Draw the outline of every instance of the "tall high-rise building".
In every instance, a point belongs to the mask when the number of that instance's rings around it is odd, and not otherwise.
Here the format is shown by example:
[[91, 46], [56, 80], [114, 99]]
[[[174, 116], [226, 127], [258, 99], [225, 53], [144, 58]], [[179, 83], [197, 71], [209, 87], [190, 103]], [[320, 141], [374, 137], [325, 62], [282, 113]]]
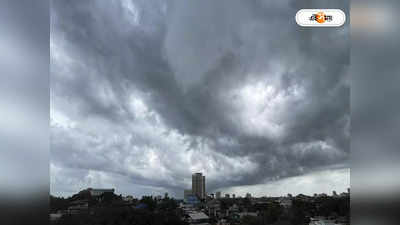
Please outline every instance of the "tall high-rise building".
[[216, 198], [219, 199], [221, 198], [221, 192], [219, 191], [217, 192], [216, 193]]
[[192, 176], [192, 190], [193, 194], [194, 194], [200, 199], [205, 199], [206, 195], [205, 186], [205, 176], [202, 175], [202, 173], [194, 173]]

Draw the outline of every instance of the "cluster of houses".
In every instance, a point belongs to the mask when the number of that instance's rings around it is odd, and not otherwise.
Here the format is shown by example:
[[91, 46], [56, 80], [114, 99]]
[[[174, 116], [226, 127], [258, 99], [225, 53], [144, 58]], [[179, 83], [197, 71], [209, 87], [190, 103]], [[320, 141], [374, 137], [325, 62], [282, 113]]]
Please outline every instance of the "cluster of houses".
[[[179, 205], [183, 212], [183, 219], [192, 225], [205, 225], [209, 224], [228, 225], [233, 221], [239, 221], [245, 216], [252, 216], [256, 217], [260, 215], [260, 209], [264, 208], [268, 205], [272, 203], [280, 205], [284, 211], [288, 211], [292, 207], [292, 203], [294, 199], [312, 203], [316, 203], [320, 197], [328, 197], [326, 194], [314, 194], [314, 196], [309, 196], [301, 194], [294, 197], [289, 194], [284, 197], [267, 197], [255, 198], [248, 195], [244, 198], [229, 198], [229, 196], [214, 198], [213, 194], [203, 200], [199, 200], [192, 196], [189, 196]], [[321, 225], [330, 224], [343, 225], [347, 223], [345, 218], [332, 218], [316, 217], [314, 218], [310, 218], [310, 225]], [[339, 198], [349, 196], [350, 192], [339, 194], [334, 193], [330, 197]], [[228, 206], [222, 207], [223, 202], [228, 201], [232, 203]]]
[[[59, 210], [55, 213], [50, 213], [50, 220], [53, 221], [58, 220], [63, 215], [67, 215], [65, 214], [71, 215], [75, 214], [90, 213], [89, 203], [89, 199], [88, 198], [85, 198], [81, 199], [77, 199], [69, 202], [67, 209], [63, 210]], [[99, 202], [102, 202], [104, 199], [104, 194], [107, 193], [114, 194], [115, 189], [97, 189], [89, 188], [86, 190], [90, 196], [90, 198], [95, 199]], [[123, 197], [124, 201], [129, 201], [130, 199], [134, 200], [132, 196]]]
[[345, 225], [349, 222], [344, 218], [337, 218], [317, 217], [313, 217], [315, 218], [310, 218], [310, 222], [309, 225]]
[[[71, 200], [68, 200], [68, 205], [65, 209], [56, 211], [49, 214], [50, 221], [56, 221], [64, 215], [89, 214], [93, 214], [97, 207], [92, 205], [89, 202], [93, 200], [97, 203], [101, 203], [105, 201], [107, 196], [111, 196], [112, 205], [115, 207], [128, 207], [132, 209], [139, 209], [148, 208], [148, 205], [141, 203], [136, 199], [130, 195], [125, 196], [119, 195], [117, 199], [114, 199], [115, 193], [115, 189], [99, 189], [90, 188], [83, 190], [76, 195], [81, 195], [77, 198], [71, 197]], [[156, 203], [160, 203], [163, 198], [160, 194], [159, 196], [154, 196], [154, 200], [156, 200]], [[168, 193], [165, 193], [164, 198], [168, 198]]]
[[[190, 225], [206, 225], [211, 223], [221, 225], [229, 225], [229, 221], [235, 220], [238, 221], [245, 216], [253, 216], [255, 217], [259, 215], [259, 211], [255, 210], [256, 207], [247, 208], [243, 203], [246, 198], [237, 198], [235, 202], [231, 205], [224, 209], [221, 207], [222, 201], [226, 200], [226, 197], [221, 199], [209, 199], [203, 202], [199, 201], [185, 201], [180, 204], [180, 208], [182, 209], [183, 213], [183, 220], [187, 221]], [[251, 205], [254, 206], [265, 204], [270, 204], [265, 199], [247, 198]], [[291, 205], [287, 202], [282, 200], [282, 202], [288, 206]]]

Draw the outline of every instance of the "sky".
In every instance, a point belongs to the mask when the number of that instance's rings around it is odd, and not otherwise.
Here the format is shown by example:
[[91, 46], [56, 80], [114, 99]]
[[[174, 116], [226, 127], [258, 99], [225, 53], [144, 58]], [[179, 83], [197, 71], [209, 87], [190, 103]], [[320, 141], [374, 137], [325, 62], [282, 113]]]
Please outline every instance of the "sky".
[[181, 1], [142, 0], [100, 1], [64, 1], [53, 0], [51, 6], [50, 69], [50, 189], [52, 195], [69, 196], [85, 188], [115, 188], [117, 193], [136, 196], [162, 194], [166, 192], [177, 198], [182, 198], [183, 190], [191, 187], [191, 173], [202, 172], [206, 177], [206, 192], [211, 193], [217, 191], [245, 196], [248, 191], [255, 196], [275, 196], [304, 193], [304, 194], [342, 192], [350, 186], [349, 152], [350, 148], [350, 93], [348, 25], [338, 28], [299, 28], [293, 18], [300, 8], [341, 8], [347, 13], [348, 1], [299, 1], [291, 0], [269, 1], [262, 0], [248, 1], [225, 0]]

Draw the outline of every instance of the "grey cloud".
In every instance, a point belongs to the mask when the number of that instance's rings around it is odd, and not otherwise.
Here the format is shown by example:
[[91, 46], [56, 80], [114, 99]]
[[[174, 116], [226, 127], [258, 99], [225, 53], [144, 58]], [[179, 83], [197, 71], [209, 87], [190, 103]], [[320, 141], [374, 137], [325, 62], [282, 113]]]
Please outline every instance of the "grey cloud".
[[[87, 1], [80, 3], [65, 1], [54, 1], [52, 8], [52, 57], [51, 104], [54, 111], [67, 117], [74, 123], [75, 128], [66, 128], [65, 132], [57, 132], [61, 128], [52, 127], [52, 161], [59, 166], [116, 172], [143, 184], [164, 187], [179, 193], [179, 188], [187, 185], [190, 178], [191, 168], [208, 172], [208, 187], [210, 191], [223, 187], [257, 184], [276, 177], [289, 177], [336, 166], [347, 167], [348, 145], [349, 92], [348, 75], [348, 28], [314, 30], [299, 28], [291, 18], [299, 8], [304, 8], [308, 3], [297, 1], [284, 1], [277, 3], [266, 1], [203, 1], [199, 2], [173, 1], [167, 4], [160, 1], [132, 1], [131, 11], [127, 12], [127, 6], [113, 1], [101, 2]], [[122, 162], [117, 160], [144, 150], [155, 154], [158, 163], [156, 167], [165, 173], [155, 178], [140, 169], [128, 169], [131, 162]], [[87, 133], [101, 132], [98, 145], [91, 145]], [[347, 9], [346, 1], [334, 3], [324, 1], [328, 6]], [[134, 161], [152, 167], [145, 157], [139, 153]], [[118, 135], [113, 146], [104, 144], [114, 135]], [[119, 159], [101, 157], [120, 153]], [[239, 169], [241, 160], [248, 164], [248, 168]], [[155, 132], [140, 132], [139, 126]], [[132, 103], [132, 98], [139, 100], [138, 106]], [[70, 153], [75, 151], [78, 158], [73, 157]], [[197, 159], [193, 154], [201, 155]], [[67, 137], [72, 140], [63, 141]]]

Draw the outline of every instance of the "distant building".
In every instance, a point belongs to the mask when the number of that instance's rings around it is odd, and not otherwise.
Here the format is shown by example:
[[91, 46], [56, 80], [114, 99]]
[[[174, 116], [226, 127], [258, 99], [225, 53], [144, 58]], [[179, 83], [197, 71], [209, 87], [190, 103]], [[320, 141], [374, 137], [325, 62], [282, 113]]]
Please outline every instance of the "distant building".
[[225, 194], [225, 198], [230, 198], [230, 194]]
[[336, 191], [333, 191], [332, 194], [334, 196], [338, 196], [338, 195]]
[[202, 173], [195, 173], [193, 174], [192, 175], [192, 193], [196, 195], [199, 199], [204, 199], [206, 198], [205, 181], [205, 176], [202, 175]]
[[329, 219], [322, 217], [314, 217], [316, 218], [311, 217], [310, 220], [309, 225], [322, 225], [320, 224], [329, 225], [341, 225], [348, 224], [347, 222], [345, 223], [340, 222], [336, 220]]
[[68, 214], [74, 214], [87, 213], [89, 205], [88, 200], [78, 200], [70, 202], [70, 204], [67, 210]]
[[113, 189], [95, 189], [89, 188], [88, 190], [90, 191], [90, 195], [93, 197], [97, 197], [100, 196], [105, 193], [114, 193], [115, 190]]
[[168, 199], [168, 195], [167, 191], [164, 195], [165, 200], [167, 197]]
[[236, 197], [235, 194], [232, 194], [232, 198], [236, 199], [234, 198]]
[[201, 212], [193, 212], [188, 214], [189, 218], [189, 223], [192, 224], [208, 224], [209, 220], [209, 218], [205, 213]]
[[133, 196], [128, 195], [128, 196], [123, 197], [123, 201], [128, 202], [133, 202], [134, 199]]
[[238, 213], [239, 211], [239, 207], [235, 204], [234, 204], [230, 207], [228, 208], [230, 209], [228, 209], [230, 213]]
[[250, 193], [246, 193], [246, 198], [251, 198], [251, 194]]
[[279, 200], [279, 204], [285, 208], [290, 208], [292, 205], [292, 199], [290, 198], [280, 198]]
[[50, 213], [49, 216], [50, 221], [56, 221], [60, 219], [63, 215], [64, 214], [58, 213]]
[[216, 199], [214, 199], [206, 203], [208, 211], [208, 215], [215, 217], [217, 217], [220, 212], [220, 201]]
[[219, 199], [221, 198], [221, 192], [219, 191], [217, 192], [216, 193], [216, 198]]
[[309, 202], [314, 200], [314, 199], [313, 197], [302, 194], [300, 194], [296, 196], [295, 199], [298, 200]]
[[197, 195], [191, 194], [190, 195], [189, 194], [185, 200], [184, 198], [184, 203], [190, 205], [194, 206], [195, 205], [199, 204], [200, 202], [198, 198], [197, 199]]
[[240, 216], [238, 217], [243, 218], [245, 216], [257, 217], [258, 215], [258, 213], [256, 212], [241, 212], [237, 214]]

